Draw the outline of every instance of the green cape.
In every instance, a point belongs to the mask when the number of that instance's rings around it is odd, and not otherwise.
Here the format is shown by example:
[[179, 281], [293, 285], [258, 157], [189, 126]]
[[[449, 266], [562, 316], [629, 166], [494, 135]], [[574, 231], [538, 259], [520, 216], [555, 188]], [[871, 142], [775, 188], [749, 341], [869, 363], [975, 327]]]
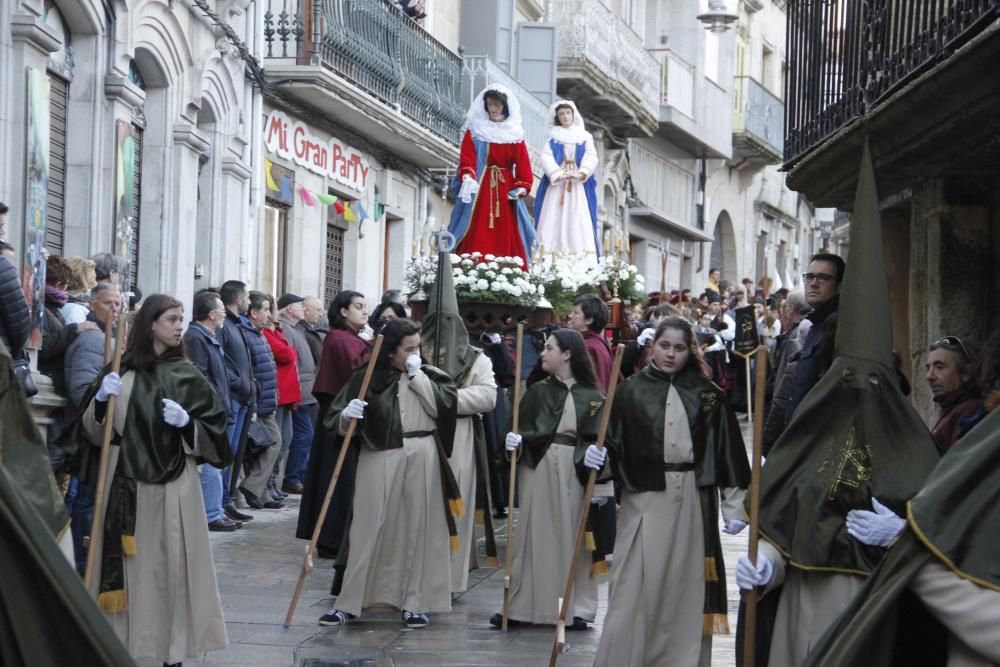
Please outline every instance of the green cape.
[[927, 428], [898, 387], [898, 376], [892, 364], [888, 295], [878, 201], [867, 142], [862, 156], [857, 193], [850, 227], [851, 255], [842, 287], [834, 362], [799, 405], [787, 429], [776, 442], [761, 472], [760, 525], [762, 535], [776, 546], [795, 568], [868, 575], [885, 553], [883, 548], [866, 546], [848, 535], [845, 524], [846, 513], [853, 509], [871, 510], [873, 497], [902, 515], [907, 501], [915, 495], [939, 459]]

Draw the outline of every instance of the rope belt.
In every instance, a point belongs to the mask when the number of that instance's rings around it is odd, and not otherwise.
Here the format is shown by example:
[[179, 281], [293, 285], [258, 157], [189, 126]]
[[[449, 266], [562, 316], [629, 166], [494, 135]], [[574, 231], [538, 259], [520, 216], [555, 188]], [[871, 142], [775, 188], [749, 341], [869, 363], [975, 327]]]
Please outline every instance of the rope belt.
[[664, 472], [690, 472], [695, 470], [695, 466], [693, 462], [677, 463], [664, 462]]
[[500, 217], [500, 184], [505, 182], [503, 168], [496, 165], [490, 165], [487, 169], [489, 178], [490, 196], [489, 208], [490, 214], [488, 228], [493, 230], [494, 226], [494, 219]]
[[565, 205], [565, 194], [568, 192], [572, 192], [574, 176], [576, 169], [576, 163], [574, 157], [567, 156], [564, 160], [561, 166], [565, 173], [570, 176], [566, 180], [566, 186], [560, 196], [560, 205]]

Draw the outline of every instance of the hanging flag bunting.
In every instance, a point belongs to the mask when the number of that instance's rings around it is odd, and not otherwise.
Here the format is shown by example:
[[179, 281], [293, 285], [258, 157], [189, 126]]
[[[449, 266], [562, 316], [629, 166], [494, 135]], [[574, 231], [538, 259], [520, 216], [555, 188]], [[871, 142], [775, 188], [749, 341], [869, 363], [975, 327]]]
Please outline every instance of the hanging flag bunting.
[[373, 208], [374, 221], [378, 222], [382, 219], [384, 212], [384, 206], [380, 198], [378, 190], [376, 189]]
[[325, 206], [331, 206], [336, 202], [338, 198], [334, 195], [317, 193], [316, 196], [321, 203]]
[[355, 207], [355, 213], [357, 216], [357, 218], [363, 222], [370, 217], [368, 213], [364, 207], [361, 201], [357, 201]]
[[358, 217], [348, 204], [345, 204], [344, 209], [344, 216], [346, 221], [350, 222], [357, 221]]
[[304, 186], [300, 186], [300, 194], [303, 201], [306, 205], [311, 207], [316, 205], [316, 200], [312, 193]]
[[335, 211], [339, 214], [345, 214], [345, 207], [344, 203], [338, 200], [333, 204]]
[[265, 169], [266, 185], [268, 189], [275, 191], [280, 191], [280, 188], [274, 180], [272, 173], [272, 163], [269, 159], [265, 159]]

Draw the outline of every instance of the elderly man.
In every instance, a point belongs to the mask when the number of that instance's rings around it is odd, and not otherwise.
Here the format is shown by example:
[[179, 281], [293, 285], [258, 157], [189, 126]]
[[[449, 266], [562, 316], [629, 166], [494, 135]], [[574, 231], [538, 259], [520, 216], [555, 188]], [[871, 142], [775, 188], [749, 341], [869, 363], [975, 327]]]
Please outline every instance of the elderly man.
[[301, 391], [301, 401], [292, 411], [292, 421], [293, 433], [285, 466], [284, 478], [281, 484], [282, 491], [292, 494], [301, 494], [314, 431], [311, 413], [318, 400], [312, 395], [317, 365], [308, 338], [310, 334], [303, 326], [305, 313], [304, 308], [305, 299], [294, 294], [286, 293], [277, 300], [280, 325], [289, 344], [296, 350], [298, 375]]
[[973, 356], [962, 340], [954, 336], [945, 336], [930, 344], [926, 368], [926, 379], [939, 409], [939, 417], [932, 431], [932, 436], [937, 447], [943, 455], [958, 439], [960, 431], [960, 420], [964, 417], [975, 414], [981, 407], [980, 392], [975, 379], [976, 371]]

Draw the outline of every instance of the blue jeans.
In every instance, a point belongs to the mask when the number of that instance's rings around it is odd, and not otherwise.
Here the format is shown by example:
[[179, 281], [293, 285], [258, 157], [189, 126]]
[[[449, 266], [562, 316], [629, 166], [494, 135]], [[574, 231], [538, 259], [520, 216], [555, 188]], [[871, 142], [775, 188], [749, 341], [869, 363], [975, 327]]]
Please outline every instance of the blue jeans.
[[293, 435], [288, 454], [283, 482], [290, 484], [302, 484], [304, 479], [308, 464], [310, 450], [313, 438], [313, 428], [311, 412], [311, 406], [300, 405], [292, 414], [293, 424]]
[[[232, 451], [235, 455], [238, 449], [240, 436], [243, 429], [243, 424], [247, 417], [248, 411], [248, 406], [235, 400], [231, 400], [231, 413], [233, 416], [233, 422], [227, 427], [227, 434]], [[229, 505], [231, 501], [229, 490], [232, 470], [232, 466], [228, 466], [222, 473], [222, 500], [221, 505], [223, 508]]]
[[95, 498], [94, 487], [84, 483], [75, 478], [71, 481], [71, 492], [67, 494], [67, 506], [71, 519], [71, 529], [76, 567], [81, 576], [85, 573], [88, 549], [84, 544], [84, 538], [90, 534], [93, 518]]
[[223, 470], [215, 467], [208, 463], [203, 463], [199, 473], [200, 481], [206, 512], [206, 518], [209, 524], [224, 517], [223, 508]]

